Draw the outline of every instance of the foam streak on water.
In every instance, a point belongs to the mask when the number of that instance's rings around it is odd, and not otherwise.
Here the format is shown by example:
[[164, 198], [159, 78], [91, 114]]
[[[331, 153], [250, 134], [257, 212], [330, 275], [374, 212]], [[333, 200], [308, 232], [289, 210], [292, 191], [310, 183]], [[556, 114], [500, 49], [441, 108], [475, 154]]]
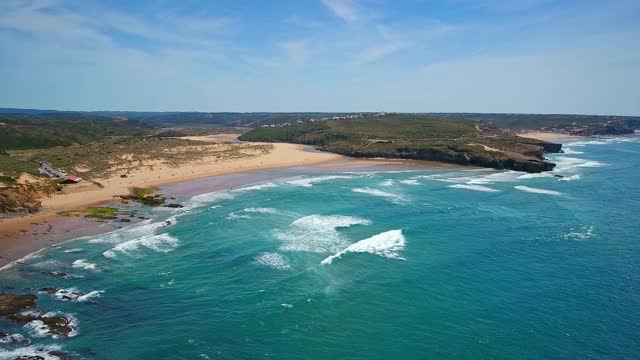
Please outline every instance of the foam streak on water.
[[322, 260], [321, 264], [325, 265], [330, 264], [336, 259], [340, 258], [347, 253], [368, 253], [388, 258], [404, 260], [399, 254], [405, 248], [405, 238], [402, 233], [402, 230], [391, 230], [357, 242], [340, 251], [337, 253]]

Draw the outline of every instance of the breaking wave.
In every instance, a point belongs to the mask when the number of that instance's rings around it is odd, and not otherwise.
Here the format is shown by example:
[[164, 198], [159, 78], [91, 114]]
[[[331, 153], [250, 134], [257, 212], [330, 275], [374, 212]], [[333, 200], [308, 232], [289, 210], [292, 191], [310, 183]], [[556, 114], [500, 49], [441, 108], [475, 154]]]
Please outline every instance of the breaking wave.
[[530, 173], [518, 176], [517, 179], [521, 180], [538, 178], [551, 177], [554, 175], [548, 172], [543, 172], [541, 173]]
[[137, 226], [125, 228], [111, 232], [89, 240], [89, 243], [94, 243], [117, 244], [134, 238], [138, 238], [149, 234], [158, 229], [173, 225], [178, 221], [173, 217], [163, 221], [153, 222], [150, 220], [146, 220], [138, 225]]
[[97, 266], [96, 264], [88, 262], [86, 259], [78, 259], [73, 262], [72, 265], [73, 268], [86, 269], [84, 270], [98, 271], [100, 270]]
[[407, 185], [420, 185], [420, 183], [415, 179], [406, 179], [408, 180], [404, 180], [398, 181], [401, 183]]
[[457, 184], [453, 185], [449, 185], [448, 187], [461, 189], [477, 191], [484, 192], [498, 192], [501, 190], [498, 190], [484, 186], [480, 185], [462, 184]]
[[576, 175], [567, 176], [560, 178], [559, 181], [575, 181], [581, 179], [581, 175], [579, 174], [574, 174]]
[[326, 176], [322, 176], [309, 178], [305, 178], [293, 180], [286, 181], [287, 184], [306, 187], [311, 187], [315, 184], [318, 183], [332, 180], [345, 179], [351, 179], [355, 176], [339, 175], [328, 175]]
[[275, 230], [275, 237], [282, 242], [280, 249], [284, 251], [292, 251], [322, 253], [335, 252], [348, 245], [348, 241], [336, 230], [339, 228], [346, 228], [356, 225], [370, 225], [371, 221], [359, 217], [335, 215], [311, 215], [296, 220], [290, 224], [288, 230]]
[[348, 253], [368, 253], [388, 258], [404, 260], [405, 259], [398, 254], [404, 249], [406, 240], [402, 233], [402, 230], [391, 230], [357, 242], [340, 251], [333, 255], [328, 257], [321, 261], [322, 265], [332, 264], [333, 260], [341, 258], [344, 255]]
[[165, 253], [173, 250], [179, 244], [179, 240], [166, 233], [156, 235], [150, 235], [144, 236], [121, 243], [117, 245], [113, 248], [104, 252], [102, 255], [108, 258], [116, 258], [118, 253], [127, 255], [131, 255], [142, 248], [150, 249], [156, 252], [163, 252]]
[[271, 182], [267, 182], [269, 183], [260, 184], [232, 190], [234, 192], [240, 192], [253, 191], [265, 189], [278, 187], [279, 186]]
[[393, 203], [398, 204], [406, 204], [407, 200], [403, 196], [396, 194], [376, 189], [367, 187], [363, 188], [355, 188], [351, 190], [356, 193], [361, 193], [383, 198]]
[[569, 155], [574, 155], [583, 154], [584, 152], [574, 150], [570, 148], [566, 147], [565, 147], [561, 150], [563, 150], [564, 154]]
[[515, 186], [514, 188], [521, 191], [530, 193], [541, 194], [552, 195], [557, 196], [561, 196], [562, 194], [561, 192], [550, 190], [543, 189], [524, 186]]

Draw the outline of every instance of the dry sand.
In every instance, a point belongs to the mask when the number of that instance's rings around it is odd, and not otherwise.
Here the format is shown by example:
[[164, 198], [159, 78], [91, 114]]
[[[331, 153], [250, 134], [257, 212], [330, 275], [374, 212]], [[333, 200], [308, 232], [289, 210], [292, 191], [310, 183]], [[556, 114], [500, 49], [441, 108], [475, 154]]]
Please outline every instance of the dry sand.
[[547, 141], [562, 139], [579, 138], [583, 138], [583, 136], [570, 135], [566, 134], [550, 132], [534, 131], [528, 131], [517, 134], [518, 136], [540, 140]]

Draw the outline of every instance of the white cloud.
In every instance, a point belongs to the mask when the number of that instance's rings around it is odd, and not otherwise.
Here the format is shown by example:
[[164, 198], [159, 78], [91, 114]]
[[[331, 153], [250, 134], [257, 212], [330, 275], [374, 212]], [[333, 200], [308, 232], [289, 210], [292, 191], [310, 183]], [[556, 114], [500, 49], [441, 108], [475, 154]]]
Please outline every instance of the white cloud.
[[342, 19], [348, 23], [354, 23], [358, 21], [360, 17], [353, 1], [349, 0], [322, 0], [322, 3], [331, 10], [334, 14]]

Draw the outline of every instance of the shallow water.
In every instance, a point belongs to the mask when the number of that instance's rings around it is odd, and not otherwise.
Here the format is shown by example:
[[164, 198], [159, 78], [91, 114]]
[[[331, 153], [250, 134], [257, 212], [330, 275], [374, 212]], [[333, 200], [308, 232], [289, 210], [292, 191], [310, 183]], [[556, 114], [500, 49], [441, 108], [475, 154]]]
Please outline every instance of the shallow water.
[[[71, 314], [77, 321], [77, 335], [67, 339], [54, 339], [8, 322], [0, 321], [0, 331], [31, 337], [33, 345], [16, 349], [0, 343], [0, 359], [33, 352], [39, 346], [54, 346], [90, 359], [256, 359], [317, 359], [338, 358], [361, 359], [496, 359], [640, 358], [640, 314], [640, 227], [636, 219], [640, 208], [640, 144], [635, 137], [609, 140], [573, 140], [567, 153], [550, 156], [559, 165], [554, 173], [535, 175], [506, 171], [449, 169], [405, 172], [327, 173], [289, 177], [231, 191], [204, 194], [180, 200], [188, 206], [177, 211], [155, 210], [157, 218], [112, 233], [81, 239], [44, 252], [0, 273], [0, 283], [18, 294], [47, 286], [86, 294], [64, 302], [59, 295], [38, 294], [41, 309]], [[68, 272], [68, 278], [49, 277], [45, 271]]]

